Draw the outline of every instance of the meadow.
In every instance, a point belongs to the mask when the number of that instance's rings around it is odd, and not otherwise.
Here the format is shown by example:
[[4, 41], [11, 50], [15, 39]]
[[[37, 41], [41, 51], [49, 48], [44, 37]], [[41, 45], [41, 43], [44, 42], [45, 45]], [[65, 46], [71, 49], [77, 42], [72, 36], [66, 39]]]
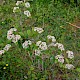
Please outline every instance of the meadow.
[[76, 6], [77, 5], [72, 2], [71, 4], [65, 3], [63, 3], [59, 1], [54, 2], [54, 0], [26, 0], [22, 1], [10, 0], [1, 0], [0, 5], [0, 80], [80, 80], [80, 5]]

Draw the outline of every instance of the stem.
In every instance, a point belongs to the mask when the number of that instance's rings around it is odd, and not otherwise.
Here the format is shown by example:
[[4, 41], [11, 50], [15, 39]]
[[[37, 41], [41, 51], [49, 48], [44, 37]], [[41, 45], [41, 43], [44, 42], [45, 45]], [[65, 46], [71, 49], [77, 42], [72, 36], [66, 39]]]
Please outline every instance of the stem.
[[42, 56], [42, 72], [44, 69], [44, 61]]
[[38, 58], [38, 69], [40, 69], [40, 62]]
[[80, 28], [80, 26], [75, 25], [69, 22], [65, 22], [72, 26], [77, 27], [75, 28]]

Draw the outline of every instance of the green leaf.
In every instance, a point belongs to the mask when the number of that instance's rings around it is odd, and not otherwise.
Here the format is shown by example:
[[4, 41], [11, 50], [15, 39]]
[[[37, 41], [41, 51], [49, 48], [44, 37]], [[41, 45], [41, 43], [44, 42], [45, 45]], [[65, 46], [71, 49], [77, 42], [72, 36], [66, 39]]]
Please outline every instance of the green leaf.
[[31, 65], [30, 70], [33, 71], [34, 69], [33, 65], [32, 67]]
[[23, 36], [24, 36], [23, 32], [19, 32], [20, 35]]
[[69, 61], [66, 57], [65, 59], [68, 64], [69, 62]]
[[31, 73], [31, 71], [27, 71], [29, 72], [26, 74], [30, 75]]
[[80, 72], [80, 68], [76, 68], [76, 71], [79, 72]]
[[31, 75], [33, 76], [31, 77], [36, 78], [36, 75], [34, 74]]
[[53, 55], [50, 59], [51, 63], [53, 64], [55, 61], [55, 57]]
[[27, 30], [27, 32], [28, 36], [32, 36], [31, 30]]

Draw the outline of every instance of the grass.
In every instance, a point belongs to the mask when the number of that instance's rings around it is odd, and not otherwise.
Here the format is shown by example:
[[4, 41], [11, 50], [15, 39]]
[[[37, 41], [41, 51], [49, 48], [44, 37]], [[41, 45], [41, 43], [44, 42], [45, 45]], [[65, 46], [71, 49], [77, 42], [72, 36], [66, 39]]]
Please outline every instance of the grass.
[[[24, 35], [22, 37], [25, 41], [27, 38], [30, 39], [33, 37], [26, 34], [24, 34], [28, 32], [26, 31], [30, 29], [33, 27], [40, 27], [44, 28], [44, 30], [43, 34], [40, 34], [38, 38], [35, 35], [35, 41], [42, 40], [42, 41], [46, 41], [46, 37], [48, 34], [53, 35], [56, 37], [57, 41], [63, 44], [66, 50], [72, 50], [74, 53], [75, 57], [73, 63], [76, 68], [80, 68], [80, 54], [79, 56], [80, 50], [80, 28], [77, 28], [68, 24], [67, 22], [69, 22], [75, 24], [76, 24], [79, 19], [80, 21], [80, 6], [76, 7], [71, 5], [65, 4], [59, 3], [61, 2], [54, 3], [53, 0], [47, 0], [45, 3], [45, 0], [39, 0], [29, 1], [31, 5], [30, 11], [32, 16], [30, 17], [32, 18], [27, 18], [26, 16], [22, 15], [19, 13], [14, 14], [13, 12], [13, 8], [15, 5], [16, 1], [14, 0], [6, 0], [4, 4], [1, 4], [0, 9], [0, 50], [8, 43], [10, 43], [12, 46], [9, 51], [4, 54], [5, 55], [0, 56], [0, 74], [1, 72], [0, 79], [3, 80], [79, 80], [80, 78], [80, 71], [78, 72], [75, 70], [68, 70], [61, 68], [58, 66], [59, 64], [56, 65], [54, 62], [54, 55], [52, 54], [55, 54], [59, 52], [57, 49], [53, 48], [52, 48], [47, 52], [42, 52], [48, 54], [46, 55], [50, 57], [48, 58], [44, 58], [42, 61], [42, 57], [36, 57], [32, 55], [32, 49], [34, 48], [35, 44], [33, 45], [31, 49], [27, 50], [29, 51], [23, 49], [20, 45], [21, 45], [22, 41], [18, 42], [18, 44], [15, 44], [7, 40], [6, 35], [7, 35], [7, 31], [12, 27], [14, 27], [18, 29], [18, 33], [19, 35], [21, 31]], [[24, 10], [27, 8], [23, 8], [22, 6], [22, 10]], [[23, 23], [21, 24], [20, 25], [20, 20]], [[5, 67], [6, 67], [6, 69], [2, 69]], [[43, 65], [42, 67], [42, 63], [43, 61]], [[39, 63], [41, 64], [38, 65], [38, 62]], [[45, 54], [43, 56], [45, 57]], [[5, 65], [8, 64], [8, 66]], [[38, 67], [39, 66], [39, 69]]]

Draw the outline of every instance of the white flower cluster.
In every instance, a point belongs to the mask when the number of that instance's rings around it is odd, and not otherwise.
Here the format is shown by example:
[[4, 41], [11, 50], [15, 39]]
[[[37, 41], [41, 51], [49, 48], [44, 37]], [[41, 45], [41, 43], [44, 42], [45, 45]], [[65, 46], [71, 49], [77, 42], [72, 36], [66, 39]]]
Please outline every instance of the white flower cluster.
[[[52, 43], [48, 45], [48, 47], [53, 46], [56, 47], [57, 45], [58, 49], [60, 49], [61, 51], [64, 51], [65, 50], [63, 44], [56, 42], [56, 38], [54, 36], [48, 35], [47, 38], [52, 40]], [[56, 42], [56, 43], [55, 42]]]
[[64, 63], [64, 57], [62, 55], [58, 55], [54, 57], [56, 58], [55, 59], [59, 60], [57, 61], [63, 63]]
[[36, 46], [37, 46], [42, 50], [46, 50], [47, 49], [47, 45], [46, 42], [38, 41], [37, 43], [36, 41]]
[[[25, 10], [27, 11], [24, 11], [24, 15], [26, 15], [28, 17], [32, 16], [31, 15], [30, 11], [29, 10]], [[28, 2], [25, 3], [25, 0], [24, 3], [26, 8], [30, 8], [30, 3]], [[17, 1], [16, 4], [16, 6], [18, 6], [22, 3], [24, 2], [22, 1]], [[18, 8], [19, 10], [19, 7], [14, 7], [13, 12], [15, 13]]]
[[19, 35], [15, 35], [13, 39], [12, 38], [12, 42], [16, 43], [19, 39], [20, 41], [21, 36]]
[[[56, 58], [55, 59], [59, 60], [57, 61], [63, 63], [64, 63], [64, 57], [62, 55], [58, 55], [54, 57]], [[69, 69], [73, 69], [75, 67], [71, 64], [65, 64], [65, 68]]]
[[66, 50], [64, 49], [64, 45], [60, 43], [56, 43], [55, 46], [58, 46], [58, 50], [59, 49], [62, 51]]
[[5, 51], [4, 50], [0, 50], [0, 55], [4, 54]]
[[[62, 51], [66, 50], [65, 49], [63, 44], [56, 42], [56, 40], [54, 36], [48, 35], [47, 38], [52, 40], [52, 43], [47, 46], [50, 47], [51, 46], [58, 47], [58, 49], [60, 49]], [[56, 55], [55, 58], [56, 60], [57, 58], [58, 62], [64, 63], [64, 56], [60, 55]], [[73, 58], [74, 58], [73, 52], [68, 50], [68, 51], [65, 52], [68, 54], [68, 58], [72, 59]], [[65, 68], [71, 69], [75, 67], [71, 64], [67, 64], [66, 63]]]
[[68, 58], [72, 59], [73, 57], [74, 59], [74, 53], [73, 52], [68, 50], [68, 51], [65, 52], [68, 54]]
[[4, 51], [8, 51], [10, 49], [11, 45], [9, 44], [7, 44], [3, 49]]
[[[59, 60], [57, 61], [63, 63], [64, 63], [64, 57], [62, 55], [58, 55], [54, 57], [56, 58], [55, 59]], [[74, 58], [73, 52], [68, 50], [68, 51], [65, 52], [68, 54], [68, 58], [72, 59], [73, 58]], [[67, 64], [66, 63], [65, 68], [71, 69], [75, 67], [71, 64]]]
[[[24, 11], [24, 15], [28, 16], [26, 17], [31, 17], [31, 14], [29, 10], [25, 10], [27, 11]], [[26, 8], [30, 8], [30, 3], [28, 2], [26, 2], [25, 5]]]
[[21, 4], [22, 3], [24, 2], [22, 1], [17, 1], [16, 4], [17, 6]]
[[52, 42], [56, 42], [56, 38], [54, 36], [48, 35], [47, 38], [52, 40]]
[[29, 10], [25, 10], [27, 11], [24, 11], [24, 15], [26, 15], [28, 17], [32, 16], [31, 15]]
[[28, 48], [28, 45], [31, 45], [33, 43], [29, 40], [27, 41], [26, 41], [22, 44], [23, 48]]
[[10, 49], [11, 45], [9, 44], [8, 44], [2, 49], [4, 50], [0, 50], [0, 55], [4, 54], [6, 52], [4, 51], [8, 51]]
[[27, 2], [25, 3], [25, 7], [30, 8], [30, 4], [31, 3]]
[[14, 36], [13, 31], [17, 31], [17, 29], [15, 28], [10, 28], [12, 29], [8, 30], [7, 35], [7, 39], [9, 40], [13, 40], [11, 41], [15, 43], [22, 37], [19, 35], [15, 35]]
[[40, 56], [41, 52], [41, 50], [37, 49], [35, 51], [35, 55], [38, 56]]
[[65, 68], [69, 69], [73, 69], [75, 67], [71, 64], [67, 64], [66, 63]]
[[20, 7], [15, 7], [14, 6], [13, 11], [15, 14], [16, 10], [20, 9], [18, 8]]
[[36, 32], [41, 33], [44, 31], [43, 29], [38, 27], [34, 27], [34, 31], [38, 31]]

